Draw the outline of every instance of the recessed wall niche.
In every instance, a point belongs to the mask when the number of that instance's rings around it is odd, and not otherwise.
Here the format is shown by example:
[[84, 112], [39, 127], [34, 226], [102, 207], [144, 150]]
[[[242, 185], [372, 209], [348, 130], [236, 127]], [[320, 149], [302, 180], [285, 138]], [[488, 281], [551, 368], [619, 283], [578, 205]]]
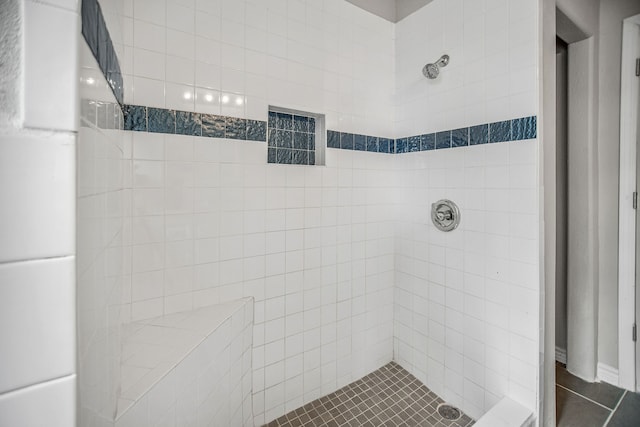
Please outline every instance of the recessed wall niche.
[[270, 106], [268, 115], [267, 158], [268, 163], [300, 165], [324, 165], [326, 138], [324, 115]]

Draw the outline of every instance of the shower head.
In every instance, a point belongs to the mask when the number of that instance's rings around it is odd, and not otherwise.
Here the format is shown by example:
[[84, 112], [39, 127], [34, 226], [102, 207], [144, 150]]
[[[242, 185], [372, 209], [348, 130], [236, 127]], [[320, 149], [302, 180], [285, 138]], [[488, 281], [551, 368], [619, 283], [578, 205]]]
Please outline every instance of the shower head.
[[435, 63], [429, 63], [424, 66], [422, 70], [424, 76], [430, 79], [434, 79], [438, 77], [439, 73], [441, 67], [444, 67], [448, 65], [450, 57], [445, 54], [438, 59]]

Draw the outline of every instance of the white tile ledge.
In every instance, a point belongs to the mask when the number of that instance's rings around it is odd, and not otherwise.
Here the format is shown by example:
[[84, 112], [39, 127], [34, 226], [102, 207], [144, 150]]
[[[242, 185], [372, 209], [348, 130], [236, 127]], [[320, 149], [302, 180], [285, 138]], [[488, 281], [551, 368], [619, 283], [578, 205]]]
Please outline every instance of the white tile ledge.
[[532, 412], [520, 404], [507, 397], [505, 397], [493, 407], [474, 424], [474, 427], [527, 427], [530, 425], [533, 418]]
[[[130, 409], [150, 390], [171, 372], [177, 365], [194, 351], [205, 339], [218, 331], [223, 323], [232, 317], [235, 313], [246, 305], [253, 302], [253, 298], [245, 298], [231, 302], [198, 308], [193, 310], [132, 322], [124, 327], [124, 337], [122, 350], [121, 377], [120, 383], [121, 391], [118, 401], [116, 420], [120, 418]], [[221, 337], [221, 341], [230, 340], [229, 337]]]

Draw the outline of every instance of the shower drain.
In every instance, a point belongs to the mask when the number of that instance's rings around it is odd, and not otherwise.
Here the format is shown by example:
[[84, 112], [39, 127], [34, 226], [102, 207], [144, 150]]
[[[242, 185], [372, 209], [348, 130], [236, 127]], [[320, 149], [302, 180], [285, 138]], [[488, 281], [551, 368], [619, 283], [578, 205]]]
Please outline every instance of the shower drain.
[[444, 403], [437, 406], [437, 410], [438, 414], [444, 418], [444, 419], [454, 421], [459, 419], [462, 415], [460, 410], [449, 404]]

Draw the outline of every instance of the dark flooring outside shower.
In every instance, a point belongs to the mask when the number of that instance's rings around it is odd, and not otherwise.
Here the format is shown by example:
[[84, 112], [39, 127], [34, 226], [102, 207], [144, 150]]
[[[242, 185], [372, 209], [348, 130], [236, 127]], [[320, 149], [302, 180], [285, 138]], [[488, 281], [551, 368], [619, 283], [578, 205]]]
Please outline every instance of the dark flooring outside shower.
[[447, 420], [438, 413], [437, 409], [444, 401], [398, 364], [392, 362], [370, 374], [328, 395], [316, 400], [277, 419], [266, 425], [267, 427], [322, 426], [375, 426], [468, 427], [474, 425], [474, 420], [462, 413], [457, 420]]
[[556, 362], [556, 415], [558, 427], [640, 427], [640, 394], [627, 391], [605, 383], [588, 383], [569, 373], [564, 365]]

